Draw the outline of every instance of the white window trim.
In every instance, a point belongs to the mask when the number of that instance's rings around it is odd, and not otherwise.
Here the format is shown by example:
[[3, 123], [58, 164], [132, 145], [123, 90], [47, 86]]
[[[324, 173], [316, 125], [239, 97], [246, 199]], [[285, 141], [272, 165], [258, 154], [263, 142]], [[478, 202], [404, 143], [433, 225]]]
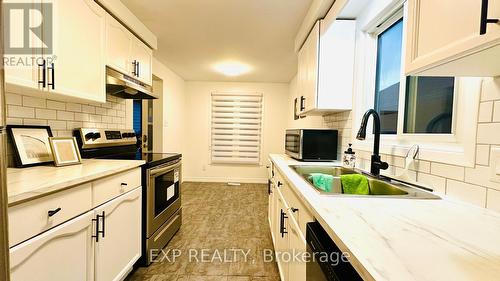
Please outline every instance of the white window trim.
[[[454, 98], [453, 134], [403, 134], [405, 102], [406, 79], [402, 79], [400, 85], [398, 124], [398, 135], [381, 135], [381, 142], [380, 153], [389, 154], [404, 157], [408, 149], [414, 144], [418, 144], [420, 148], [419, 159], [470, 167], [474, 167], [476, 148], [476, 137], [482, 78], [456, 78], [456, 92]], [[352, 136], [354, 148], [368, 151], [372, 151], [373, 145], [373, 135], [369, 135], [365, 141], [356, 140], [356, 135], [363, 115], [366, 110], [373, 107], [374, 103], [377, 50], [377, 35], [381, 33], [404, 15], [403, 30], [402, 74], [404, 78], [404, 68], [406, 41], [406, 33], [407, 5], [398, 2], [391, 7], [387, 7], [380, 14], [373, 17], [363, 29], [357, 31], [362, 33], [363, 40], [357, 43], [364, 57], [364, 63], [358, 63], [356, 67], [363, 67], [362, 71], [356, 71], [362, 75], [361, 79], [356, 79], [361, 85], [357, 85], [357, 96], [355, 109], [353, 113], [353, 123]], [[367, 129], [371, 133], [371, 120]]]

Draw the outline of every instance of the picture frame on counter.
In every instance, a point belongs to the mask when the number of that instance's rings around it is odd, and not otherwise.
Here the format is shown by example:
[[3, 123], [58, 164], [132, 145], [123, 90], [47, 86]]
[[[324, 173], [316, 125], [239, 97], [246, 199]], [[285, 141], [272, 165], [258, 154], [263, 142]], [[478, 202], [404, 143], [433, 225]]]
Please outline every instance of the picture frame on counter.
[[49, 126], [16, 125], [7, 125], [7, 131], [13, 147], [15, 160], [15, 167], [20, 168], [41, 165], [48, 163], [53, 162], [52, 150], [51, 150], [49, 138], [53, 136]]
[[53, 156], [55, 166], [64, 166], [81, 164], [82, 162], [80, 153], [77, 144], [76, 137], [50, 137], [49, 141]]

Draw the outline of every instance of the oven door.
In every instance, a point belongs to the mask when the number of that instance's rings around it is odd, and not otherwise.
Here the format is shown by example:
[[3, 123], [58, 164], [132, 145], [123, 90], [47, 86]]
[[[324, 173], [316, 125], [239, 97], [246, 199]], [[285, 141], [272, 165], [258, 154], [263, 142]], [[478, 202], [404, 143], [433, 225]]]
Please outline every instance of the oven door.
[[181, 186], [180, 182], [181, 174], [181, 163], [179, 159], [168, 163], [164, 165], [152, 168], [147, 171], [148, 178], [147, 195], [146, 205], [147, 207], [147, 229], [146, 234], [148, 238], [179, 209], [181, 205]]

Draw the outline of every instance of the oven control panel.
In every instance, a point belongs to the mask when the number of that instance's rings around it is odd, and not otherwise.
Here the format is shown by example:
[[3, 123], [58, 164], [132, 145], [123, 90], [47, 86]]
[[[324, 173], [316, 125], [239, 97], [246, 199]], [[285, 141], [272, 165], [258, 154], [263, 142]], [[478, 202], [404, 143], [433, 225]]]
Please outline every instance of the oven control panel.
[[89, 148], [106, 147], [115, 146], [132, 145], [137, 143], [137, 138], [136, 134], [133, 130], [127, 129], [108, 129], [86, 128], [80, 128], [75, 131], [75, 135], [79, 141], [84, 149]]

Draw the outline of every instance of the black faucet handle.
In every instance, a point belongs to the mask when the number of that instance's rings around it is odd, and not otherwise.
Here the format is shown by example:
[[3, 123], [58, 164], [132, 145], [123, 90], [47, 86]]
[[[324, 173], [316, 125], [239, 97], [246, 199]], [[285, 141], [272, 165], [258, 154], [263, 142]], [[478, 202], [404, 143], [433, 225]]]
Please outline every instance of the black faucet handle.
[[389, 169], [388, 168], [389, 166], [387, 162], [380, 161], [379, 164], [379, 168], [383, 170]]

